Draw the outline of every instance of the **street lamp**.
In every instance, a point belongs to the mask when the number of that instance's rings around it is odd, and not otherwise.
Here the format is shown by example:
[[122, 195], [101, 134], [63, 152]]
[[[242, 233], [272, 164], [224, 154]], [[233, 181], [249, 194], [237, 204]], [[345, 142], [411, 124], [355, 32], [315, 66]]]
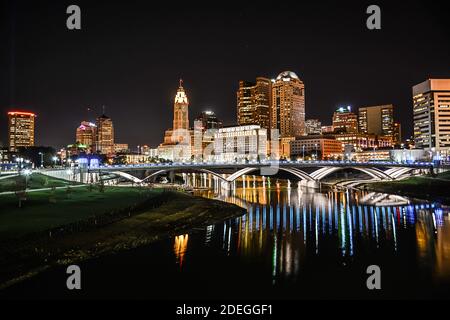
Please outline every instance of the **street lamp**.
[[44, 167], [43, 162], [43, 153], [41, 152], [39, 152], [41, 164], [40, 167], [43, 168]]
[[54, 163], [54, 168], [56, 166], [56, 162], [58, 158], [55, 156], [52, 158]]
[[306, 160], [305, 159], [305, 145], [302, 145], [303, 153], [302, 161]]
[[28, 188], [28, 179], [32, 172], [30, 171], [32, 170], [26, 169], [23, 173], [25, 177], [25, 190], [29, 189]]
[[16, 162], [18, 162], [19, 175], [21, 173], [22, 169], [22, 164], [24, 159], [19, 157], [20, 158], [16, 158]]
[[316, 142], [315, 147], [316, 162], [318, 159], [318, 145]]

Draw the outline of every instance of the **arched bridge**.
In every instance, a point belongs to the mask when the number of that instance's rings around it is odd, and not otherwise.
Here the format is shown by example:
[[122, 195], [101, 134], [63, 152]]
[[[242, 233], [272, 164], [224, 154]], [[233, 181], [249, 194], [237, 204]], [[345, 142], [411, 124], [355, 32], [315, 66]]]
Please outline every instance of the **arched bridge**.
[[[338, 171], [346, 169], [353, 169], [366, 174], [372, 178], [372, 180], [389, 181], [400, 179], [416, 174], [423, 174], [431, 171], [435, 168], [432, 163], [418, 163], [406, 164], [390, 162], [368, 162], [364, 163], [356, 162], [330, 161], [323, 161], [305, 162], [293, 161], [279, 162], [252, 163], [232, 164], [214, 163], [188, 163], [160, 164], [132, 165], [104, 166], [88, 170], [92, 172], [115, 174], [121, 177], [136, 183], [144, 183], [158, 176], [172, 172], [189, 172], [210, 174], [220, 180], [226, 187], [242, 176], [252, 174], [273, 175], [279, 172], [286, 172], [293, 175], [306, 184], [313, 186], [330, 175]], [[140, 179], [129, 173], [144, 170], [149, 174], [144, 179]]]

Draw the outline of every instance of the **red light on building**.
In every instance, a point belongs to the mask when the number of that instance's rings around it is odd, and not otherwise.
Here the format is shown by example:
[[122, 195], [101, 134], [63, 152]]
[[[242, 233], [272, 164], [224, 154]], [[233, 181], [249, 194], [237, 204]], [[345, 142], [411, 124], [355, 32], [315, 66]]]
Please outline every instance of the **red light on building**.
[[14, 116], [16, 115], [31, 116], [36, 117], [36, 114], [34, 113], [29, 112], [15, 111], [10, 111], [12, 112], [8, 112], [8, 115]]

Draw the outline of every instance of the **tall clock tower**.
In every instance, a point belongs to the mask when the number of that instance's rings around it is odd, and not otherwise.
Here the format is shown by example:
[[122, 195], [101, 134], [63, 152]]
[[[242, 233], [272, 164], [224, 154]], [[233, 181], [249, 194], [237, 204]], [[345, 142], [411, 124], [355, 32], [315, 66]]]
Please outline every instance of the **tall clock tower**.
[[185, 130], [189, 130], [189, 118], [188, 109], [189, 103], [188, 98], [185, 91], [183, 87], [183, 82], [184, 81], [180, 80], [180, 84], [175, 97], [174, 108], [174, 112], [173, 129], [174, 131], [182, 129]]

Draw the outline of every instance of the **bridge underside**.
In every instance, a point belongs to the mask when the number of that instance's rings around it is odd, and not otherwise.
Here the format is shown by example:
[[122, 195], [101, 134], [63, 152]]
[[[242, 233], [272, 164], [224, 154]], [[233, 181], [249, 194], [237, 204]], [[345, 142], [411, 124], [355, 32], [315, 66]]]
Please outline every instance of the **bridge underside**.
[[[389, 168], [384, 171], [378, 168], [372, 167], [321, 167], [310, 173], [308, 173], [294, 166], [290, 167], [284, 166], [278, 168], [279, 171], [289, 173], [299, 179], [304, 185], [312, 186], [316, 186], [325, 178], [339, 171], [347, 169], [353, 169], [366, 174], [371, 177], [372, 180], [383, 181], [390, 181], [409, 176], [417, 169], [404, 167]], [[190, 168], [186, 170], [178, 169], [164, 169], [152, 173], [144, 179], [140, 179], [128, 173], [119, 171], [110, 172], [111, 174], [115, 174], [134, 183], [144, 183], [161, 175], [168, 174], [172, 172], [188, 172], [211, 175], [221, 181], [223, 186], [227, 188], [235, 181], [243, 176], [258, 172], [262, 169], [258, 167], [247, 167], [226, 176], [225, 174], [221, 174], [209, 169], [195, 168]]]

